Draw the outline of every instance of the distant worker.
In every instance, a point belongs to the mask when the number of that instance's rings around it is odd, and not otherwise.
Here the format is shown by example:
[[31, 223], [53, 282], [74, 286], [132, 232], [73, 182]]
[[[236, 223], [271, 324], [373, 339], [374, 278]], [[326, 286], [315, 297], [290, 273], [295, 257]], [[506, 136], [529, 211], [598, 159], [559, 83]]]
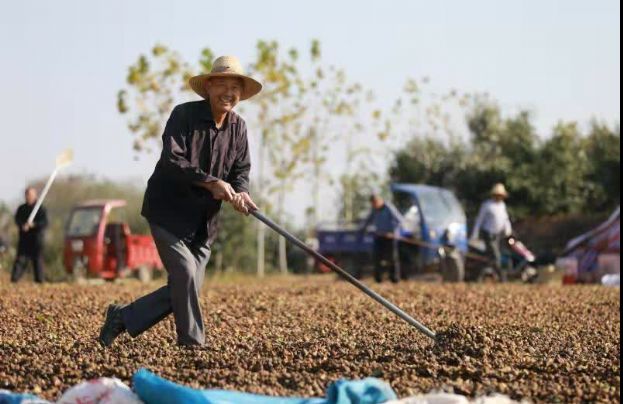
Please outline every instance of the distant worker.
[[485, 244], [487, 256], [493, 261], [494, 268], [500, 278], [501, 281], [506, 282], [506, 273], [502, 270], [501, 259], [501, 240], [512, 234], [512, 228], [505, 201], [509, 196], [503, 184], [499, 183], [494, 185], [491, 191], [491, 198], [487, 200], [482, 204], [471, 235], [471, 240], [481, 239]]
[[385, 270], [389, 271], [390, 280], [395, 283], [399, 282], [400, 278], [400, 263], [398, 257], [398, 241], [396, 238], [396, 231], [402, 221], [402, 217], [398, 210], [390, 202], [386, 201], [377, 193], [373, 193], [370, 198], [371, 208], [371, 212], [359, 231], [364, 232], [373, 224], [374, 231], [374, 275], [376, 282], [382, 282]]
[[26, 203], [19, 206], [15, 215], [15, 222], [18, 227], [19, 233], [19, 239], [16, 258], [11, 275], [11, 282], [17, 282], [21, 278], [25, 271], [29, 262], [33, 265], [34, 281], [41, 284], [44, 280], [44, 270], [41, 256], [43, 248], [44, 232], [48, 224], [47, 214], [45, 209], [42, 205], [35, 216], [32, 224], [27, 223], [29, 217], [34, 208], [38, 198], [37, 190], [30, 186], [25, 192], [25, 197]]

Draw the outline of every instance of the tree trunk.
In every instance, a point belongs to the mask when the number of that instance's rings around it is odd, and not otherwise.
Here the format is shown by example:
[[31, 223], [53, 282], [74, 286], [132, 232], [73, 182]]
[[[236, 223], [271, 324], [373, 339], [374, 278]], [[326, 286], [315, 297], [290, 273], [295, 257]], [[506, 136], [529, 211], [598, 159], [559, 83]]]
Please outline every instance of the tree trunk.
[[[285, 237], [279, 236], [279, 264], [280, 272], [284, 275], [288, 273], [287, 255], [286, 246], [286, 242]], [[282, 182], [279, 192], [278, 211], [278, 216], [282, 226], [284, 222], [284, 211], [285, 193], [286, 191], [285, 186], [286, 186], [285, 182]]]
[[216, 273], [220, 273], [223, 272], [223, 255], [221, 249], [219, 249], [219, 250], [216, 254], [215, 259], [215, 263]]
[[351, 139], [351, 135], [348, 133], [346, 141], [346, 157], [345, 178], [344, 185], [343, 183], [344, 195], [345, 216], [344, 218], [346, 223], [353, 223], [353, 210], [352, 195], [353, 195], [351, 175], [351, 165], [353, 160], [353, 156]]
[[[257, 224], [257, 276], [261, 278], [265, 276], [265, 229], [264, 224], [258, 221]], [[264, 147], [267, 134], [265, 130], [260, 137], [259, 151], [258, 161], [259, 159], [258, 168], [258, 191], [259, 201], [263, 200], [263, 196], [262, 193], [264, 189], [263, 187], [264, 171]]]
[[319, 149], [320, 147], [316, 129], [312, 127], [310, 130], [310, 135], [313, 140], [313, 154], [312, 159], [314, 167], [313, 191], [313, 221], [312, 226], [314, 229], [318, 225], [319, 219], [320, 201], [320, 197], [321, 165], [319, 153]]
[[286, 241], [284, 237], [280, 236], [279, 237], [279, 260], [280, 270], [283, 275], [287, 274], [288, 272], [287, 256], [286, 245]]

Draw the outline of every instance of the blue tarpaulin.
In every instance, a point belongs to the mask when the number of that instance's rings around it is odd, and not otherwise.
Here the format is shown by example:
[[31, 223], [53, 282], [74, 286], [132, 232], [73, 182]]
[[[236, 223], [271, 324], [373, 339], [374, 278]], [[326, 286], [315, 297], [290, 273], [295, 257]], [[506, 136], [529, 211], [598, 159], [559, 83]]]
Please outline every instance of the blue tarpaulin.
[[0, 404], [39, 404], [50, 403], [33, 395], [25, 393], [14, 393], [4, 390], [0, 390]]
[[339, 380], [331, 384], [327, 389], [326, 398], [273, 397], [225, 390], [199, 390], [177, 384], [162, 378], [145, 369], [140, 369], [133, 377], [133, 388], [137, 395], [147, 404], [163, 404], [178, 403], [201, 404], [332, 404], [375, 404], [398, 398], [388, 384], [378, 379], [370, 378], [355, 381]]

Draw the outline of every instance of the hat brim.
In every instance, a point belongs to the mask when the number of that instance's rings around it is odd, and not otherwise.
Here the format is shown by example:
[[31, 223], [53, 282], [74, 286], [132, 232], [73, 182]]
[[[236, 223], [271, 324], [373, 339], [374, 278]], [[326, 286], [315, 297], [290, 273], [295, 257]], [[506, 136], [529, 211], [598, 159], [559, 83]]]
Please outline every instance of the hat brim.
[[493, 196], [500, 196], [506, 198], [509, 196], [507, 192], [492, 191], [491, 194]]
[[262, 84], [251, 77], [235, 73], [209, 73], [207, 74], [198, 75], [189, 79], [189, 84], [193, 91], [205, 99], [209, 98], [207, 90], [207, 81], [211, 78], [219, 77], [236, 78], [240, 78], [243, 82], [243, 90], [240, 97], [240, 100], [246, 100], [258, 94], [262, 89]]

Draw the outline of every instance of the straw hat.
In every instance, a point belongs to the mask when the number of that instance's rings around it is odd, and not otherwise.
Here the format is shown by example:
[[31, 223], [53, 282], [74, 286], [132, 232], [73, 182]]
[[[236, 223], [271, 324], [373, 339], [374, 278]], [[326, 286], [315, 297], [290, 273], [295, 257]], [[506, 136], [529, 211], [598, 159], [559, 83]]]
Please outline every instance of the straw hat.
[[503, 183], [498, 183], [493, 186], [493, 187], [491, 191], [491, 195], [495, 196], [496, 195], [501, 196], [505, 198], [508, 197], [508, 193]]
[[219, 77], [236, 77], [242, 79], [244, 84], [240, 99], [245, 100], [257, 94], [262, 90], [262, 84], [245, 74], [239, 61], [235, 56], [221, 56], [214, 61], [211, 72], [207, 74], [198, 75], [190, 78], [189, 83], [192, 89], [201, 96], [206, 99], [209, 97], [206, 88], [207, 82], [210, 78]]

